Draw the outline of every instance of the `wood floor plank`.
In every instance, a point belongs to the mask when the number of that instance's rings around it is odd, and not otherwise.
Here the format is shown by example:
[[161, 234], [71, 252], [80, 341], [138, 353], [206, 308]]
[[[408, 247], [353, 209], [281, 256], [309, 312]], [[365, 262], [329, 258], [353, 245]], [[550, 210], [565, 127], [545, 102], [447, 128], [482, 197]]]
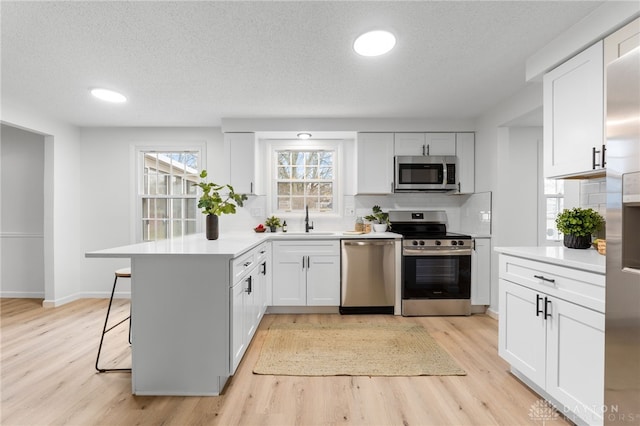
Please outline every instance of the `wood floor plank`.
[[[530, 425], [529, 408], [540, 398], [508, 372], [508, 366], [497, 354], [497, 322], [483, 314], [466, 317], [396, 317], [388, 315], [353, 315], [345, 316], [325, 314], [295, 315], [286, 314], [265, 316], [235, 375], [219, 397], [144, 397], [132, 395], [130, 373], [96, 373], [93, 367], [108, 301], [101, 299], [83, 299], [55, 308], [42, 309], [41, 302], [33, 299], [1, 299], [0, 307], [0, 424], [9, 426], [22, 425], [343, 425]], [[256, 375], [252, 373], [270, 324], [292, 322], [325, 323], [410, 323], [422, 325], [466, 372], [468, 376], [418, 377], [303, 377]], [[107, 334], [103, 351], [105, 366], [130, 367], [127, 323]], [[113, 308], [114, 321], [128, 315], [128, 302], [116, 299]], [[554, 426], [570, 424], [563, 418], [554, 421]]]

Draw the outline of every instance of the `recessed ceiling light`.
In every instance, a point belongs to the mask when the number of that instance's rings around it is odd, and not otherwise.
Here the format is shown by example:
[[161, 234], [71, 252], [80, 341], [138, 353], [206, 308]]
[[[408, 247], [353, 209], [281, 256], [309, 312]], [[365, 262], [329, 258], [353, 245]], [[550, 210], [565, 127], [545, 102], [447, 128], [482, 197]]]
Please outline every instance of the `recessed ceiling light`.
[[354, 50], [359, 54], [363, 56], [378, 56], [387, 53], [395, 46], [396, 40], [395, 36], [387, 31], [378, 30], [361, 34], [355, 41], [353, 45]]
[[96, 88], [91, 90], [91, 94], [95, 97], [101, 100], [114, 103], [121, 103], [126, 102], [127, 98], [123, 95], [117, 92], [105, 89]]
[[297, 136], [299, 139], [306, 140], [311, 138], [313, 136], [309, 133], [298, 133]]

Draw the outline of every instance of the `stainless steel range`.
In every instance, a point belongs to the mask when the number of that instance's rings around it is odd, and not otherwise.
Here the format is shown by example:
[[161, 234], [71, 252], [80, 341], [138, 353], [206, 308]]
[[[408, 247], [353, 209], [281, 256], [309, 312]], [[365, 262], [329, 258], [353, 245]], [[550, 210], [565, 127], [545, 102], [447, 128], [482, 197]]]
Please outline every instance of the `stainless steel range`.
[[468, 235], [449, 233], [446, 230], [447, 219], [445, 211], [390, 211], [389, 216], [392, 227], [392, 231], [403, 235], [402, 252], [402, 316], [452, 315], [470, 315], [471, 258], [473, 239]]

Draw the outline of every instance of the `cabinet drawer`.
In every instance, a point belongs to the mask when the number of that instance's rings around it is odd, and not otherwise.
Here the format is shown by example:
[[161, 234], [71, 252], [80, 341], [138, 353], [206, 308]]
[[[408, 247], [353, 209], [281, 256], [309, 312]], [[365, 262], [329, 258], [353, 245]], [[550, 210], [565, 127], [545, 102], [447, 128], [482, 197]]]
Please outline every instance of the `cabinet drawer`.
[[231, 284], [232, 286], [247, 275], [256, 264], [256, 256], [257, 252], [254, 248], [248, 252], [238, 257], [231, 260], [232, 264], [231, 269]]
[[293, 240], [291, 241], [273, 241], [273, 248], [276, 255], [284, 253], [294, 254], [297, 253], [301, 255], [340, 255], [340, 240], [319, 240], [310, 242], [308, 241]]
[[541, 291], [564, 300], [604, 313], [605, 307], [605, 275], [561, 266], [507, 255], [500, 255], [500, 278], [528, 287], [536, 291]]
[[264, 242], [254, 249], [256, 257], [256, 262], [259, 264], [265, 261], [267, 258], [269, 251], [269, 244], [268, 242]]

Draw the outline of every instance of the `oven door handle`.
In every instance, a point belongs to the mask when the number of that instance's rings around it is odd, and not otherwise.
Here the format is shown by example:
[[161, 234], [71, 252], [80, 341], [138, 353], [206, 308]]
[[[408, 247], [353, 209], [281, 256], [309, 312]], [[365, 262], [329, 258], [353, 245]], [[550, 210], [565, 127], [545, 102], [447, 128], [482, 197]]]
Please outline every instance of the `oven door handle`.
[[421, 256], [425, 257], [438, 256], [471, 256], [471, 248], [459, 249], [446, 249], [428, 250], [418, 249], [404, 248], [401, 255], [408, 256]]

